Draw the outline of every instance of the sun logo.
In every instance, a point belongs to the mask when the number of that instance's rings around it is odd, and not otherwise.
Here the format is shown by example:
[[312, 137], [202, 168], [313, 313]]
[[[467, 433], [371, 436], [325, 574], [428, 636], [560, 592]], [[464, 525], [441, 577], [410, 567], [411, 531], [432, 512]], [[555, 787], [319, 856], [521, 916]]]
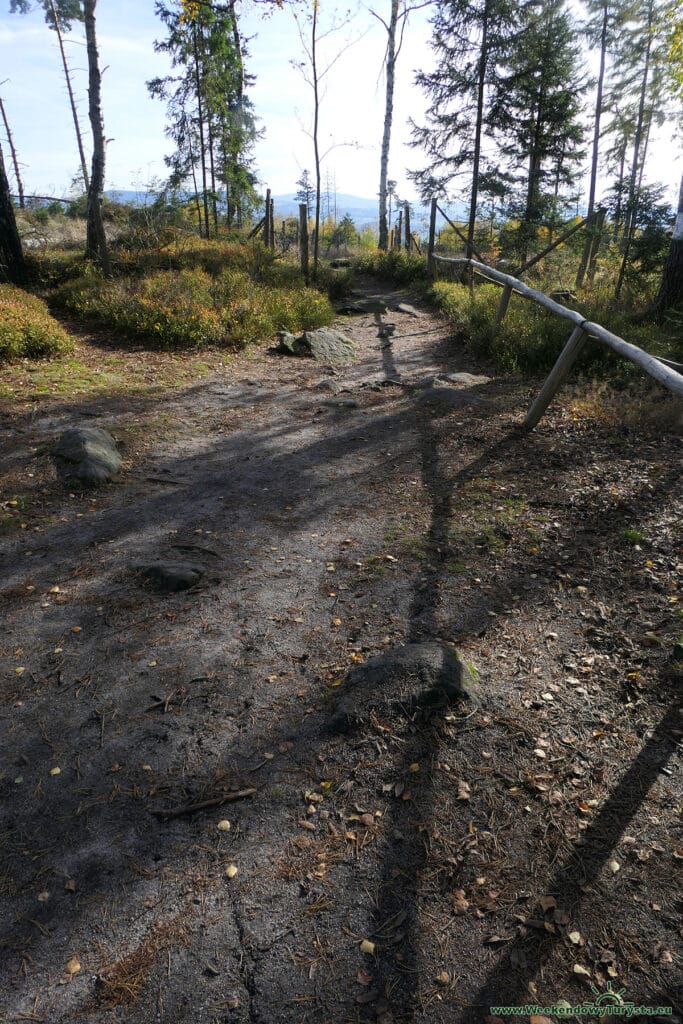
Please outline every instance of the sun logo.
[[595, 985], [591, 984], [591, 990], [596, 997], [592, 1002], [593, 1006], [610, 1005], [625, 1005], [622, 995], [627, 990], [624, 988], [617, 990], [612, 990], [612, 981], [608, 981], [607, 986], [605, 991], [601, 993]]

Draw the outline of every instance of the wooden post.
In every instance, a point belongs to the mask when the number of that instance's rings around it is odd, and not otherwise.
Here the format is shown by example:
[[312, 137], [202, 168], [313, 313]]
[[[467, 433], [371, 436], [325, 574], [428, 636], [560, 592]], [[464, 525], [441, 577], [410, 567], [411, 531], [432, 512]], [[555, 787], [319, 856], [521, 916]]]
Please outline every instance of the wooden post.
[[266, 191], [264, 224], [263, 229], [263, 237], [265, 246], [268, 247], [270, 238], [270, 225], [271, 203], [271, 191], [269, 187]]
[[428, 272], [431, 277], [436, 277], [436, 264], [433, 258], [435, 247], [436, 227], [437, 205], [437, 201], [434, 197], [431, 201], [429, 230], [428, 251], [427, 263], [428, 267]]
[[400, 250], [402, 242], [402, 232], [403, 216], [403, 212], [404, 211], [400, 210], [398, 216], [398, 220], [394, 240], [396, 248]]
[[597, 268], [597, 257], [602, 238], [602, 234], [606, 215], [606, 211], [603, 207], [598, 212], [595, 230], [592, 240], [587, 275], [588, 282], [592, 286]]
[[524, 428], [529, 431], [537, 425], [551, 401], [568, 375], [570, 369], [587, 339], [583, 326], [579, 325], [575, 327], [557, 361], [546, 380], [539, 394], [530, 408], [524, 422]]
[[274, 249], [275, 247], [275, 238], [274, 215], [274, 199], [271, 197], [270, 202], [269, 227], [270, 231], [268, 242], [269, 248]]
[[405, 211], [404, 226], [405, 248], [407, 253], [409, 254], [411, 250], [411, 243], [412, 241], [410, 223], [410, 208], [407, 202], [404, 207]]
[[301, 270], [307, 285], [309, 282], [309, 249], [308, 226], [308, 211], [307, 204], [299, 204], [299, 230]]
[[505, 285], [503, 288], [493, 323], [493, 329], [496, 330], [504, 318], [506, 314], [513, 290], [511, 285]]
[[388, 244], [388, 248], [389, 250], [393, 249], [394, 245], [394, 228], [391, 228], [389, 234]]

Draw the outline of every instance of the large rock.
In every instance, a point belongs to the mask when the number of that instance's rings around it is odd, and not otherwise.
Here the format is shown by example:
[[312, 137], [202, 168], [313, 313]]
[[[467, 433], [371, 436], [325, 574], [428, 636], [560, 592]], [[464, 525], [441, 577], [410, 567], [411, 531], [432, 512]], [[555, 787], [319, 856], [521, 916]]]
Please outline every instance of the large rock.
[[205, 571], [202, 567], [192, 563], [176, 562], [158, 562], [138, 567], [140, 572], [159, 590], [163, 592], [176, 592], [188, 589], [196, 584], [202, 577]]
[[475, 671], [451, 648], [434, 640], [394, 648], [351, 670], [346, 676], [331, 724], [333, 730], [341, 732], [367, 721], [373, 712], [386, 713], [397, 707], [410, 708], [419, 703], [429, 704], [444, 696], [449, 699], [474, 697]]
[[75, 480], [88, 486], [94, 486], [107, 482], [118, 473], [122, 461], [113, 438], [106, 430], [94, 427], [74, 427], [67, 430], [62, 434], [52, 452], [59, 475], [68, 480]]
[[338, 363], [347, 363], [353, 360], [355, 353], [355, 348], [351, 340], [344, 334], [332, 328], [323, 327], [318, 329], [304, 332], [301, 336], [295, 336], [288, 332], [280, 332], [278, 336], [279, 342], [277, 350], [282, 353], [297, 356], [312, 357], [317, 360], [333, 364]]

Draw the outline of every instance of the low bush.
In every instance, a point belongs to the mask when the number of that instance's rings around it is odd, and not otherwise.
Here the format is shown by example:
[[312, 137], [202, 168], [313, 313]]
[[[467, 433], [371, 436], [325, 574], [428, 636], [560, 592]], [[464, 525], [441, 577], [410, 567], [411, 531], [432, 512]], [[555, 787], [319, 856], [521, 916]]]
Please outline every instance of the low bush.
[[362, 273], [366, 273], [395, 282], [397, 284], [406, 285], [428, 281], [427, 261], [425, 257], [406, 253], [402, 250], [393, 250], [385, 251], [377, 250], [373, 252], [363, 253], [354, 263], [355, 269]]
[[[434, 282], [431, 291], [432, 299], [448, 318], [456, 334], [463, 338], [471, 351], [503, 371], [527, 373], [544, 372], [552, 367], [569, 337], [572, 327], [571, 323], [547, 311], [535, 303], [513, 295], [506, 316], [495, 331], [493, 324], [502, 289], [493, 284], [477, 285], [472, 297], [467, 286], [444, 282]], [[589, 321], [596, 323], [654, 355], [676, 355], [677, 346], [676, 330], [664, 331], [661, 326], [643, 319], [635, 320], [629, 313], [616, 310], [600, 301], [582, 305], [581, 314]], [[596, 341], [589, 341], [579, 357], [578, 368], [601, 374], [607, 371], [620, 378], [627, 378], [639, 372], [632, 363], [617, 356], [612, 350]]]
[[95, 320], [156, 348], [169, 350], [214, 346], [240, 348], [251, 342], [274, 334], [281, 329], [295, 331], [314, 328], [331, 322], [335, 314], [327, 299], [319, 293], [302, 287], [279, 288], [257, 283], [242, 270], [226, 269], [214, 277], [202, 269], [176, 271], [157, 271], [140, 278], [128, 278], [111, 281], [91, 273], [66, 283], [56, 291], [55, 300], [77, 315]]
[[8, 361], [23, 358], [37, 359], [51, 356], [70, 351], [73, 346], [68, 335], [50, 314], [45, 303], [36, 297], [16, 287], [3, 283], [0, 287], [0, 361]]

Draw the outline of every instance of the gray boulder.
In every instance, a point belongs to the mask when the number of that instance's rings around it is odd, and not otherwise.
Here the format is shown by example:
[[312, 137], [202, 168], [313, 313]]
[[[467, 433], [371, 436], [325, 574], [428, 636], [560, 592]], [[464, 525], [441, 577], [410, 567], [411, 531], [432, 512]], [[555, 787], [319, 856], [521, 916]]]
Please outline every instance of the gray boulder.
[[426, 704], [432, 703], [442, 697], [449, 699], [474, 697], [475, 672], [454, 649], [435, 641], [426, 641], [392, 649], [351, 670], [346, 676], [331, 724], [333, 731], [342, 732], [367, 721], [373, 712], [386, 713], [398, 707], [409, 709], [419, 702]]
[[204, 569], [196, 564], [180, 562], [158, 562], [147, 565], [140, 566], [138, 570], [159, 590], [165, 592], [176, 592], [188, 589], [196, 584], [204, 574]]
[[306, 332], [297, 337], [288, 332], [279, 332], [277, 351], [289, 355], [309, 357], [328, 363], [347, 363], [353, 360], [355, 353], [355, 348], [351, 340], [341, 332], [330, 328], [325, 327]]
[[52, 452], [58, 474], [67, 481], [75, 480], [87, 486], [94, 486], [107, 482], [118, 473], [122, 461], [113, 438], [106, 430], [94, 427], [74, 427], [66, 430], [59, 439]]

